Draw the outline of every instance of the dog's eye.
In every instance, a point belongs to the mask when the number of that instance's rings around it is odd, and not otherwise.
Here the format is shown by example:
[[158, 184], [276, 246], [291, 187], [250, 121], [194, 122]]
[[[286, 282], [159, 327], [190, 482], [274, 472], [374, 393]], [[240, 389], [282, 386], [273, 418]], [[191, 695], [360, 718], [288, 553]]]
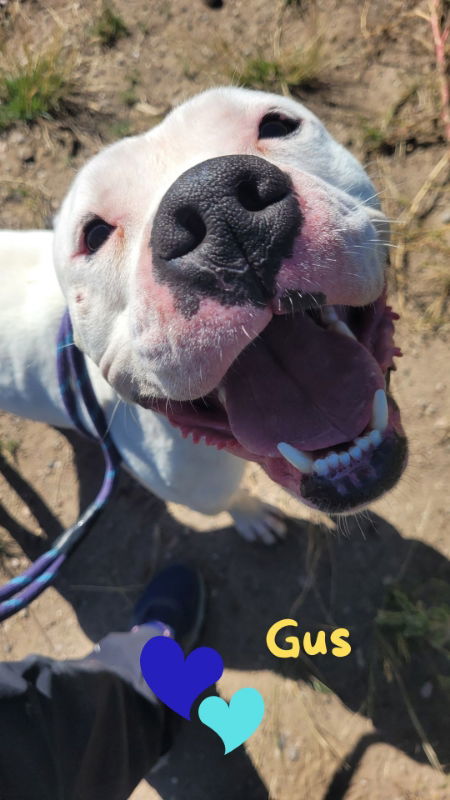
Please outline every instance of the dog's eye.
[[277, 138], [284, 137], [294, 132], [300, 126], [300, 121], [281, 116], [280, 114], [274, 113], [265, 115], [259, 124], [259, 139]]
[[104, 243], [108, 238], [114, 229], [114, 227], [103, 220], [99, 218], [94, 218], [84, 227], [84, 239], [87, 252], [91, 254], [96, 252]]

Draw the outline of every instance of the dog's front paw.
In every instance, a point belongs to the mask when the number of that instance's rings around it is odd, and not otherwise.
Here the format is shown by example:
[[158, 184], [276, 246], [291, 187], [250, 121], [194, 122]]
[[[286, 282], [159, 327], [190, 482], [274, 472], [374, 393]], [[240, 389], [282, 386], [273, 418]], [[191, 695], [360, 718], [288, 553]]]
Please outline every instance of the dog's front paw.
[[282, 513], [277, 508], [265, 503], [243, 491], [238, 492], [228, 510], [233, 519], [236, 530], [247, 541], [252, 542], [261, 541], [267, 545], [271, 545], [286, 537], [287, 528]]

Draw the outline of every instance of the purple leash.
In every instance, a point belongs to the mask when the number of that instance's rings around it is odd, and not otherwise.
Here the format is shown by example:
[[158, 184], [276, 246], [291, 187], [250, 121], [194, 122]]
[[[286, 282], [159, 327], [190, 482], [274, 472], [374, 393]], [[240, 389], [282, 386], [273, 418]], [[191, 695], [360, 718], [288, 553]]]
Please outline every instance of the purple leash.
[[[102, 485], [96, 497], [73, 526], [59, 535], [50, 549], [40, 557], [20, 575], [15, 577], [0, 588], [0, 621], [4, 620], [26, 606], [52, 583], [60, 567], [87, 533], [99, 513], [110, 497], [115, 485], [121, 458], [109, 433], [106, 418], [96, 399], [89, 377], [83, 354], [74, 343], [72, 326], [68, 310], [66, 310], [62, 319], [57, 340], [57, 372], [60, 389], [65, 408], [72, 422], [82, 433], [100, 443], [105, 461], [105, 472]], [[77, 405], [77, 394], [79, 394], [93, 424], [96, 434], [91, 434], [82, 422]]]

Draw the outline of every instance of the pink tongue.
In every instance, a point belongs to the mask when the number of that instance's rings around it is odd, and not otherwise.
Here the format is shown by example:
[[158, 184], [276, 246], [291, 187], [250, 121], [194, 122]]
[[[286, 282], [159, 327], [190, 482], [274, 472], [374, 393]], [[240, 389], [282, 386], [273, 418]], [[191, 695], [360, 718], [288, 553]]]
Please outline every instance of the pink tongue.
[[224, 379], [227, 412], [232, 433], [241, 445], [256, 455], [278, 455], [276, 444], [283, 441], [307, 451], [325, 448], [350, 440], [361, 434], [370, 419], [374, 393], [379, 388], [384, 388], [384, 377], [376, 361], [364, 347], [350, 337], [321, 328], [306, 313], [294, 316], [275, 316], [256, 341], [247, 347], [229, 370]]

